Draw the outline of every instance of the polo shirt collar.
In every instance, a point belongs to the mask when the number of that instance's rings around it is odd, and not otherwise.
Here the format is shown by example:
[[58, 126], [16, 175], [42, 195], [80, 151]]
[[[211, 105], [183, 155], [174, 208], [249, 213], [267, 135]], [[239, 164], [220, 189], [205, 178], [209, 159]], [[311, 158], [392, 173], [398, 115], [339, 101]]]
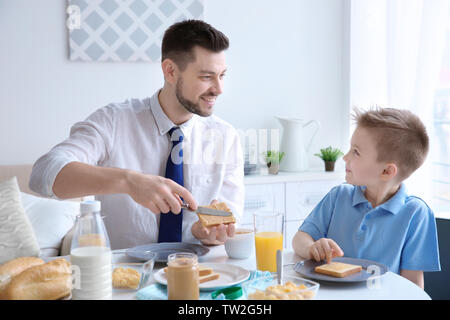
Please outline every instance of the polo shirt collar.
[[[382, 208], [387, 211], [393, 214], [397, 214], [401, 209], [405, 202], [407, 196], [406, 189], [405, 185], [402, 183], [399, 189], [393, 197], [386, 202], [377, 207]], [[359, 205], [357, 204], [368, 202], [364, 194], [365, 186], [356, 186], [355, 191], [353, 195], [352, 204], [354, 206]]]
[[[161, 89], [156, 91], [150, 99], [150, 107], [155, 119], [160, 135], [166, 135], [170, 129], [176, 126], [168, 117], [163, 110], [159, 102], [158, 96]], [[181, 130], [186, 140], [190, 140], [190, 138], [194, 124], [199, 115], [193, 114], [192, 118], [178, 126]]]
[[354, 206], [358, 205], [358, 204], [367, 202], [369, 201], [365, 198], [364, 193], [365, 187], [360, 186], [356, 186], [355, 191], [353, 195], [352, 204]]
[[399, 189], [393, 197], [386, 202], [380, 205], [380, 207], [392, 213], [393, 214], [397, 214], [401, 209], [405, 203], [407, 197], [406, 188], [404, 184], [402, 183]]

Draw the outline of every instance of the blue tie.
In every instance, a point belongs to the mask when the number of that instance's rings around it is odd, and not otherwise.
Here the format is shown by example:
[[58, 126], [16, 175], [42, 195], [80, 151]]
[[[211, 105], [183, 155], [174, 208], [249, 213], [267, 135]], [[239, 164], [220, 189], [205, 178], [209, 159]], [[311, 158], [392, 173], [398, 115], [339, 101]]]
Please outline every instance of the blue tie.
[[[183, 186], [183, 154], [182, 147], [183, 135], [181, 130], [177, 127], [173, 127], [169, 132], [170, 139], [172, 143], [171, 151], [168, 158], [165, 173], [165, 177], [172, 180], [182, 186]], [[175, 214], [171, 212], [160, 214], [160, 221], [158, 242], [182, 242], [182, 210], [179, 214]]]

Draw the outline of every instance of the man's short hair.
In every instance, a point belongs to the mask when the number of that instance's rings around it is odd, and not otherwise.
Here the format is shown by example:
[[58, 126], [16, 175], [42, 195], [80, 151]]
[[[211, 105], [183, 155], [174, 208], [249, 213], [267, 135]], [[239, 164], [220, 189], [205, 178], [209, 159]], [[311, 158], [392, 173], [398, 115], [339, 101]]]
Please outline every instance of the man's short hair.
[[224, 34], [205, 22], [200, 20], [185, 20], [174, 24], [165, 31], [162, 43], [162, 61], [168, 58], [174, 61], [180, 70], [184, 71], [188, 63], [195, 61], [195, 57], [192, 50], [195, 46], [198, 46], [216, 53], [226, 50], [229, 46], [229, 40]]
[[357, 126], [369, 129], [373, 134], [376, 141], [376, 147], [378, 154], [378, 162], [393, 162], [398, 166], [400, 180], [404, 180], [423, 164], [429, 151], [429, 138], [425, 127], [421, 120], [414, 114], [410, 111], [391, 108], [383, 108], [376, 106], [364, 112], [357, 108], [354, 109], [353, 118], [356, 120]]

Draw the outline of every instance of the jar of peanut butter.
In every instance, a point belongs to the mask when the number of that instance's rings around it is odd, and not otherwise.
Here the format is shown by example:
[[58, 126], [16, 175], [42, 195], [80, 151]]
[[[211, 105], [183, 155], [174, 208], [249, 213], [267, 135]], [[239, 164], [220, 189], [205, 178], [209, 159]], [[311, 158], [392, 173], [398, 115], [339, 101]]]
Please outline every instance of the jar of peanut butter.
[[176, 253], [168, 255], [167, 281], [168, 300], [199, 300], [199, 270], [198, 259], [196, 255], [191, 253]]

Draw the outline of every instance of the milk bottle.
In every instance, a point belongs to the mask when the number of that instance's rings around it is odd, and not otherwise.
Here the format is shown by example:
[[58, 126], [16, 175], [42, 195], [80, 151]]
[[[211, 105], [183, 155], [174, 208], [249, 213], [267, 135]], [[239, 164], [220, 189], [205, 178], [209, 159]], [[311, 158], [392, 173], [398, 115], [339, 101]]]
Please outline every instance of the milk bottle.
[[80, 215], [77, 217], [74, 234], [72, 241], [70, 256], [76, 279], [72, 293], [72, 300], [103, 300], [112, 299], [112, 277], [111, 252], [109, 239], [104, 224], [100, 215], [101, 204], [100, 201], [85, 201], [80, 204]]

